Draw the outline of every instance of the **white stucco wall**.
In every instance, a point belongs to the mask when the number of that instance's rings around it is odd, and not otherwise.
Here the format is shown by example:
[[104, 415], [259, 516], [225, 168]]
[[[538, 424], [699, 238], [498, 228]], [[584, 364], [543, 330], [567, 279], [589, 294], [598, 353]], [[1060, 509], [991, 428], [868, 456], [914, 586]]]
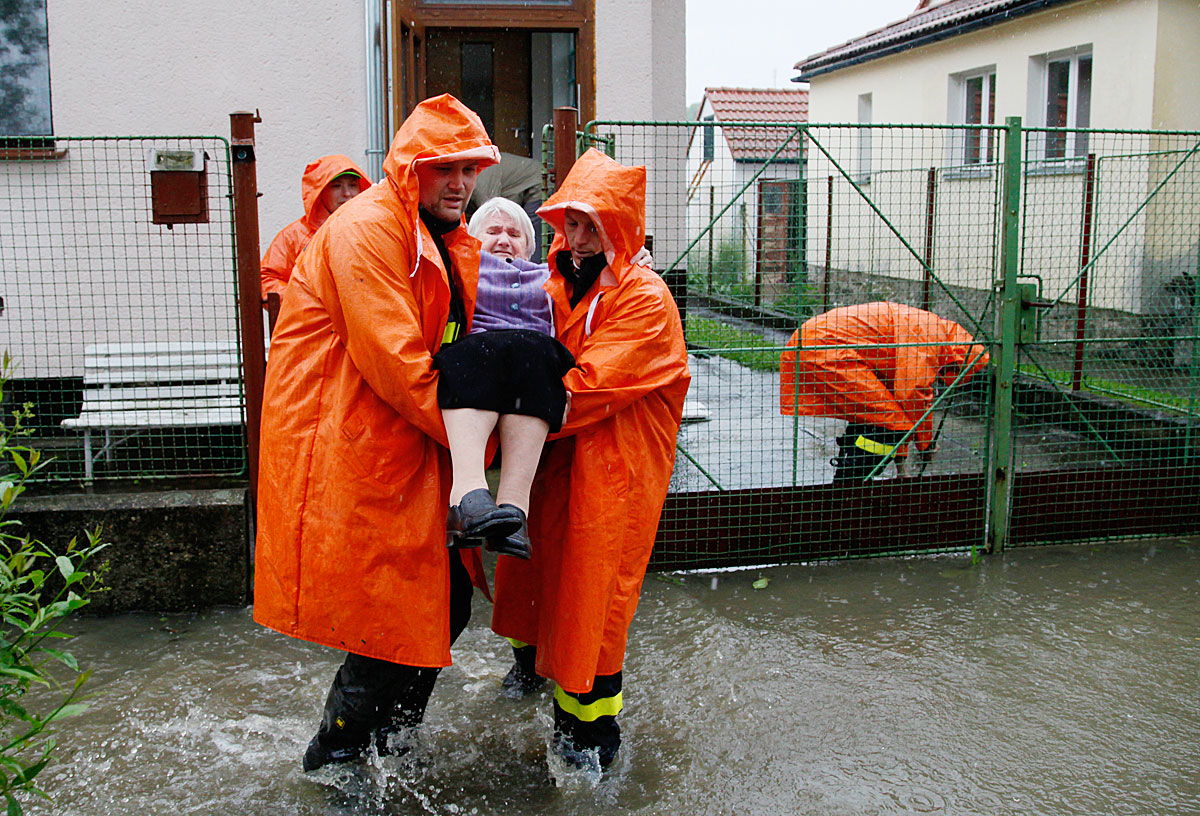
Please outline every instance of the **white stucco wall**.
[[1155, 85], [1151, 126], [1157, 128], [1187, 130], [1200, 130], [1200, 85], [1196, 82], [1200, 74], [1200, 4], [1195, 0], [1159, 0], [1158, 39], [1155, 55]]
[[55, 132], [62, 135], [143, 135], [176, 134], [229, 136], [229, 113], [257, 109], [264, 120], [256, 128], [261, 244], [263, 248], [280, 228], [301, 214], [300, 178], [307, 161], [324, 154], [343, 153], [365, 166], [366, 134], [365, 112], [366, 68], [363, 1], [327, 0], [316, 6], [291, 0], [210, 0], [199, 7], [177, 7], [152, 0], [53, 0], [48, 5], [53, 117]]

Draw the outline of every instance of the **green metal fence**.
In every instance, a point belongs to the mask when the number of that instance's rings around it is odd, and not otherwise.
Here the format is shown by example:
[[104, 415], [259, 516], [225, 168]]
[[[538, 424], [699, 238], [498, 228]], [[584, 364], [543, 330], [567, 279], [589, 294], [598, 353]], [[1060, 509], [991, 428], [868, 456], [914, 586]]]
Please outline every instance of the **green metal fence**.
[[[678, 285], [695, 377], [656, 560], [659, 566], [699, 567], [894, 552], [965, 550], [1056, 541], [1196, 531], [1200, 526], [1197, 450], [1197, 225], [1200, 221], [1200, 133], [1027, 129], [1014, 119], [1002, 127], [786, 124], [754, 122], [594, 122], [585, 127], [581, 146], [594, 144], [622, 162], [648, 166], [648, 221], [657, 267]], [[901, 478], [894, 462], [852, 487], [831, 484], [843, 419], [781, 416], [779, 360], [788, 337], [805, 319], [837, 306], [890, 300], [931, 311], [960, 323], [991, 352], [987, 376], [951, 383], [920, 414], [938, 429], [937, 454], [918, 476]]]
[[25, 141], [8, 139], [0, 169], [0, 277], [3, 281], [0, 349], [14, 358], [14, 377], [5, 390], [5, 412], [29, 402], [33, 408], [34, 445], [55, 460], [42, 474], [47, 481], [102, 483], [168, 477], [245, 473], [244, 400], [241, 388], [228, 141], [219, 137], [57, 138]]
[[[596, 122], [578, 140], [648, 168], [647, 240], [684, 313], [694, 378], [654, 563], [659, 567], [704, 567], [905, 552], [956, 551], [1124, 536], [1196, 532], [1200, 525], [1200, 253], [1200, 133], [1026, 129], [1017, 120], [995, 127], [668, 122]], [[58, 458], [48, 477], [69, 482], [244, 473], [241, 381], [222, 364], [238, 337], [228, 146], [221, 138], [135, 139], [57, 139], [49, 155], [0, 163], [0, 264], [5, 286], [0, 342], [22, 366], [5, 398], [35, 404], [37, 444]], [[937, 454], [922, 468], [888, 457], [867, 477], [850, 484], [832, 482], [844, 419], [781, 414], [780, 359], [790, 335], [807, 319], [834, 307], [887, 300], [929, 310], [959, 323], [991, 354], [986, 371], [970, 380], [951, 376], [915, 416], [937, 431]], [[153, 172], [155, 150], [206, 155], [207, 222], [158, 224]], [[91, 431], [91, 456], [84, 454], [85, 408], [135, 414], [152, 398], [178, 421]], [[134, 405], [105, 404], [99, 373], [140, 348], [144, 380], [128, 385]], [[919, 341], [872, 346], [874, 354], [937, 344]], [[229, 385], [238, 392], [230, 422]]]

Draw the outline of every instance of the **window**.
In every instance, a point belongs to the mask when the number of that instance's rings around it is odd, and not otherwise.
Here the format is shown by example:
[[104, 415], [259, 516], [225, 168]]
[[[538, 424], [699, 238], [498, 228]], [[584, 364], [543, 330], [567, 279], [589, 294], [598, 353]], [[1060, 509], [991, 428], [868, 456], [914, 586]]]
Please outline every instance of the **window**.
[[[969, 125], [994, 125], [996, 113], [996, 70], [992, 67], [951, 76], [951, 122]], [[955, 161], [962, 165], [975, 165], [992, 163], [997, 160], [995, 131], [969, 129], [962, 132]]]
[[[52, 136], [46, 0], [10, 0], [4, 4], [5, 12], [0, 19], [0, 147], [32, 146], [27, 138], [18, 142], [8, 137], [47, 137]], [[48, 140], [44, 139], [33, 140], [37, 146]]]
[[1092, 55], [1089, 45], [1063, 52], [1058, 52], [1034, 58], [1031, 63], [1031, 85], [1038, 92], [1031, 95], [1031, 106], [1038, 106], [1029, 112], [1031, 121], [1049, 128], [1064, 128], [1062, 132], [1048, 132], [1044, 134], [1042, 156], [1046, 159], [1070, 159], [1086, 156], [1088, 151], [1088, 134], [1074, 131], [1091, 127], [1090, 116], [1092, 80]]
[[[713, 161], [715, 156], [715, 128], [713, 124], [710, 124], [703, 127], [702, 160], [708, 162]], [[703, 119], [705, 123], [714, 123], [714, 115], [707, 115]]]
[[[870, 127], [862, 127], [858, 131], [857, 180], [861, 183], [869, 182], [871, 170], [871, 143], [872, 133]], [[858, 95], [858, 120], [861, 125], [870, 125], [872, 121], [872, 93]]]

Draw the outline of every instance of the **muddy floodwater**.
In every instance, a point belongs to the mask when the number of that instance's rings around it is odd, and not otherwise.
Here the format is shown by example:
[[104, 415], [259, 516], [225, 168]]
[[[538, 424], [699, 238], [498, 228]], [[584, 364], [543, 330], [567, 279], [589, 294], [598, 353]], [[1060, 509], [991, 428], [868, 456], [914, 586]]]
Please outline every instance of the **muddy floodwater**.
[[625, 676], [624, 747], [612, 771], [601, 779], [548, 766], [549, 695], [516, 702], [498, 697], [508, 647], [487, 631], [488, 605], [477, 594], [474, 617], [434, 695], [420, 743], [408, 756], [305, 777], [299, 762], [340, 656], [329, 650], [289, 639], [253, 625], [248, 608], [186, 616], [130, 615], [74, 621], [72, 649], [83, 666], [94, 668], [92, 709], [64, 728], [58, 760], [42, 778], [53, 804], [33, 804], [28, 812], [63, 816], [349, 814], [822, 814], [1200, 814], [1200, 538], [1018, 550], [972, 565], [966, 556], [833, 562], [726, 573], [650, 576], [632, 632]]

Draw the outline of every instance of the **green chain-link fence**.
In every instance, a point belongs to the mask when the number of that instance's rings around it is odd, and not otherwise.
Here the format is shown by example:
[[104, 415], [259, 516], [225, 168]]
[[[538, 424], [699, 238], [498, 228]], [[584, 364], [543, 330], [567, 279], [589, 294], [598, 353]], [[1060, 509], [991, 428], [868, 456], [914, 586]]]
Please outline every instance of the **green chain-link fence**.
[[[693, 383], [654, 563], [660, 567], [697, 567], [902, 552], [954, 550], [1197, 530], [1200, 526], [1200, 329], [1197, 238], [1200, 221], [1200, 133], [1026, 130], [1015, 120], [1004, 127], [876, 126], [758, 123], [592, 122], [578, 140], [648, 168], [647, 232], [656, 263], [679, 298], [692, 355]], [[103, 398], [104, 383], [84, 382], [107, 366], [102, 347], [130, 353], [141, 343], [183, 364], [185, 373], [167, 376], [155, 357], [143, 389], [180, 388], [126, 393], [136, 400], [166, 399], [168, 411], [191, 411], [189, 423], [91, 433], [94, 481], [243, 471], [243, 429], [226, 414], [222, 349], [238, 340], [227, 147], [221, 139], [57, 139], [61, 156], [0, 164], [0, 239], [5, 304], [0, 339], [22, 366], [6, 397], [35, 403], [37, 432], [58, 457], [51, 478], [85, 479], [84, 404]], [[936, 454], [921, 465], [894, 455], [915, 448], [916, 435], [905, 434], [865, 477], [833, 483], [844, 419], [781, 413], [781, 358], [789, 338], [805, 320], [835, 308], [884, 300], [924, 309], [959, 323], [991, 356], [986, 369], [972, 379], [951, 375], [912, 411], [936, 439]], [[207, 157], [208, 223], [155, 224], [149, 155], [155, 150], [202, 151]], [[939, 344], [919, 338], [856, 349], [885, 359]], [[798, 376], [792, 398], [811, 385]], [[894, 368], [881, 377], [896, 388]]]
[[44, 477], [56, 481], [114, 482], [135, 479], [244, 473], [245, 465], [244, 411], [240, 374], [228, 142], [219, 137], [56, 138], [25, 143], [9, 139], [0, 169], [0, 272], [4, 310], [0, 320], [0, 348], [13, 357], [16, 371], [5, 392], [5, 412], [28, 402], [33, 407], [34, 446], [55, 458]]
[[[655, 264], [670, 279], [686, 276], [685, 320], [695, 378], [655, 562], [663, 566], [710, 566], [889, 552], [947, 550], [1200, 529], [1197, 472], [1197, 225], [1200, 220], [1200, 133], [1026, 130], [1016, 120], [1007, 127], [881, 126], [757, 123], [594, 122], [580, 140], [649, 170], [648, 232], [654, 237]], [[780, 358], [790, 335], [807, 319], [830, 309], [877, 301], [907, 304], [958, 322], [991, 353], [983, 376], [953, 379], [910, 413], [935, 431], [936, 453], [928, 464], [903, 463], [910, 478], [898, 478], [897, 457], [883, 456], [870, 479], [833, 483], [843, 419], [781, 414]], [[861, 345], [855, 352], [894, 359], [902, 349], [935, 343]], [[896, 389], [898, 371], [883, 364], [883, 384]], [[819, 389], [802, 378], [792, 387]]]

